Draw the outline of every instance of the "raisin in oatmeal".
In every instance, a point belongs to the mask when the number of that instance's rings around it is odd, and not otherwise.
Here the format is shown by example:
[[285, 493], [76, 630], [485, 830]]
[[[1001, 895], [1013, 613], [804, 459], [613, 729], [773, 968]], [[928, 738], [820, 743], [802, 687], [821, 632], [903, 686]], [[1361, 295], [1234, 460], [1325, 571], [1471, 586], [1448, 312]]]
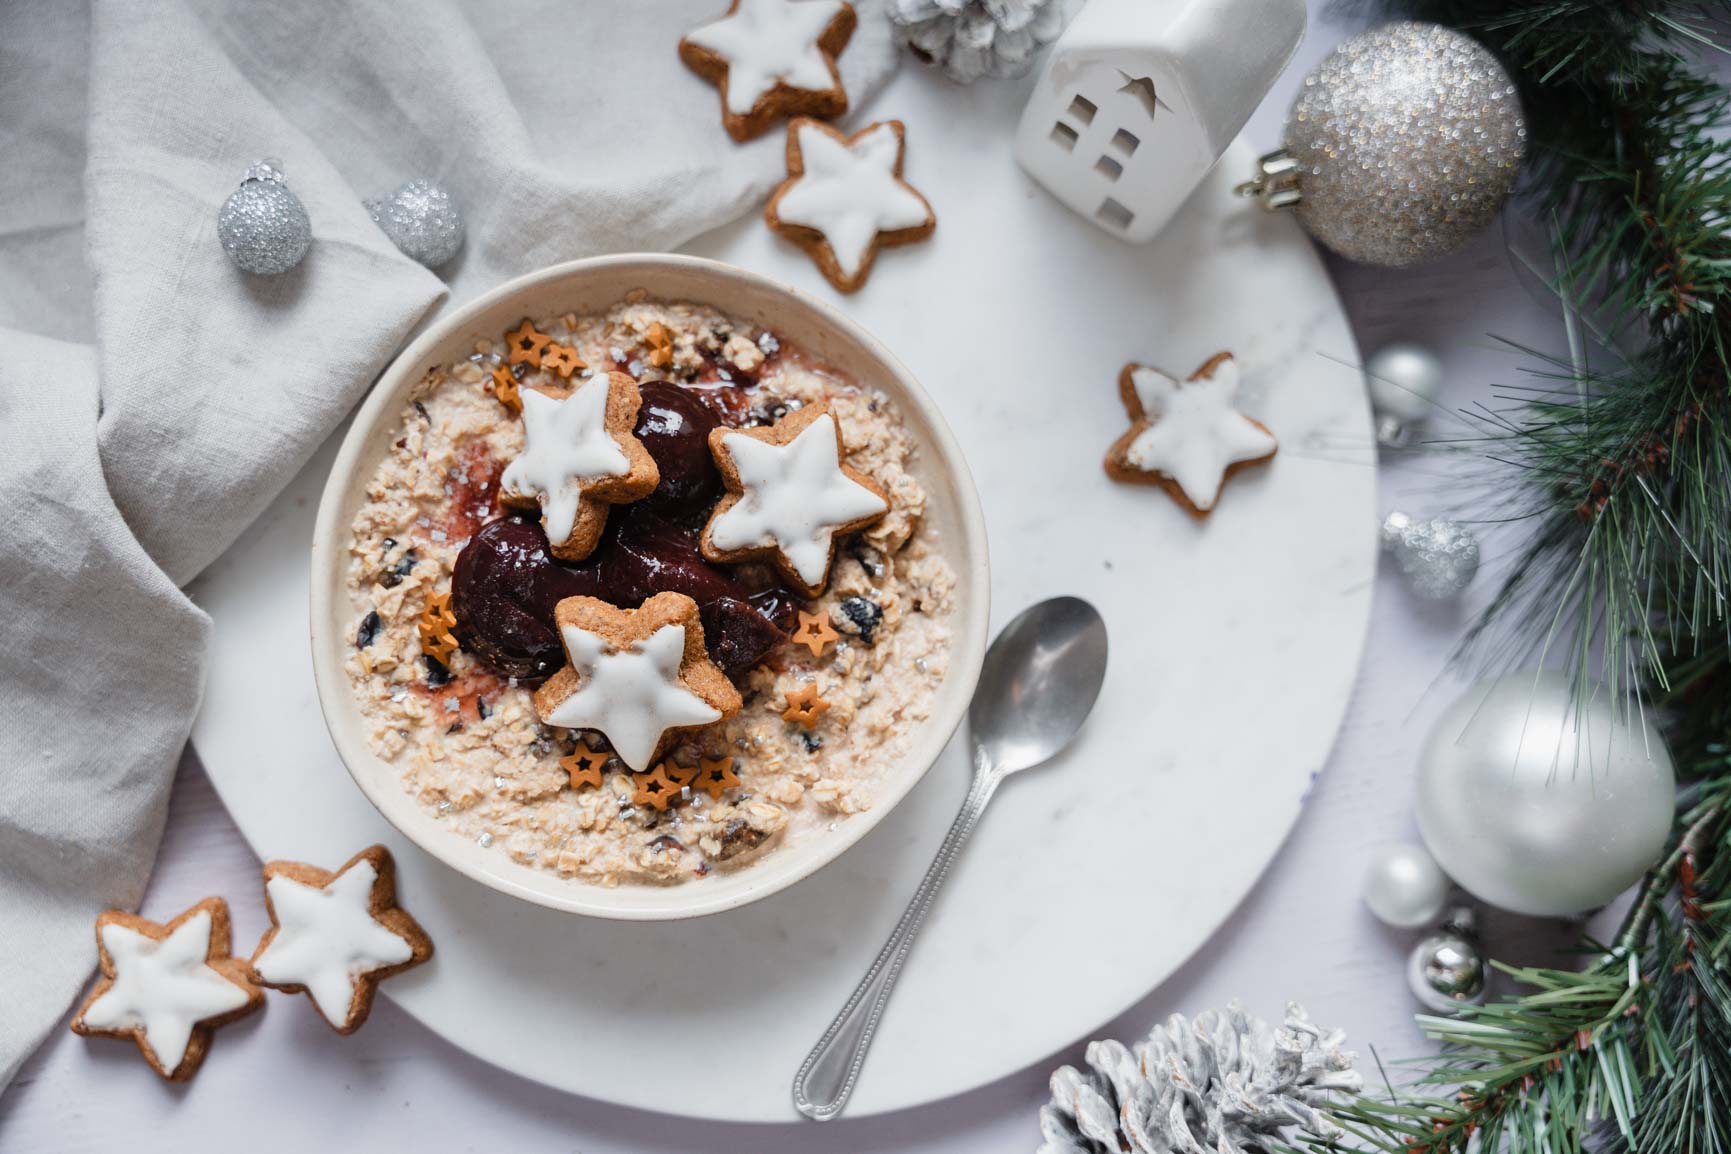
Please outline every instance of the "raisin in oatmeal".
[[[470, 358], [429, 372], [403, 413], [397, 439], [370, 482], [353, 526], [348, 580], [357, 622], [347, 672], [376, 753], [397, 769], [402, 785], [460, 835], [524, 863], [590, 883], [678, 882], [732, 869], [871, 807], [882, 768], [897, 763], [929, 710], [948, 663], [954, 575], [922, 521], [925, 493], [907, 468], [914, 444], [894, 405], [880, 391], [845, 378], [790, 343], [704, 307], [639, 299], [597, 315], [534, 318], [529, 330], [552, 354], [483, 339]], [[609, 750], [602, 733], [547, 726], [537, 715], [532, 692], [567, 663], [552, 609], [567, 597], [590, 597], [629, 609], [665, 590], [686, 594], [699, 606], [705, 649], [744, 699], [738, 712], [702, 729], [684, 732], [649, 765], [628, 767], [612, 756], [598, 775], [577, 773]], [[818, 403], [827, 404], [843, 439], [842, 463], [882, 491], [888, 512], [858, 533], [837, 537], [822, 594], [803, 599], [769, 563], [719, 564], [704, 559], [698, 540], [724, 489], [706, 438], [712, 428], [761, 428]], [[600, 544], [579, 563], [554, 559], [541, 519], [500, 506], [501, 476], [525, 448], [520, 392], [570, 390], [609, 370], [629, 373], [642, 395], [634, 432], [659, 466], [659, 483], [649, 497], [610, 506]], [[679, 792], [660, 810], [644, 788], [652, 770], [672, 774]], [[736, 784], [704, 786], [694, 774], [729, 757]], [[783, 716], [812, 690], [826, 709], [798, 712], [810, 725]], [[810, 615], [827, 616], [830, 630], [803, 628]]]

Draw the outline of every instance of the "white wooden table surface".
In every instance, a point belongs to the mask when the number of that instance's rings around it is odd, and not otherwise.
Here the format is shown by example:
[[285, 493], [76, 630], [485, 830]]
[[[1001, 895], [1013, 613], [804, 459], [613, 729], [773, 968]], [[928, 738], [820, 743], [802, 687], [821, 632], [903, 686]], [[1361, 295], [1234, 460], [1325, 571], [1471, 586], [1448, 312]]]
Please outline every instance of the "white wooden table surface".
[[[497, 1071], [458, 1051], [381, 999], [363, 1032], [340, 1039], [310, 1013], [270, 1013], [224, 1029], [206, 1066], [188, 1087], [168, 1087], [149, 1074], [130, 1047], [85, 1041], [61, 1030], [26, 1066], [0, 1099], [0, 1150], [74, 1152], [122, 1147], [136, 1154], [236, 1146], [249, 1152], [363, 1149], [637, 1151], [1010, 1151], [1038, 1146], [1037, 1114], [1052, 1065], [1079, 1060], [1083, 1037], [1064, 1054], [978, 1091], [908, 1112], [829, 1125], [739, 1126], [666, 1117], [557, 1093]], [[1372, 1046], [1386, 1060], [1413, 1053], [1424, 1044], [1413, 1027], [1402, 967], [1415, 935], [1375, 923], [1358, 900], [1359, 875], [1379, 842], [1416, 837], [1410, 813], [1414, 757], [1430, 721], [1457, 688], [1444, 667], [1474, 604], [1492, 589], [1499, 557], [1493, 546], [1483, 575], [1463, 606], [1425, 606], [1410, 599], [1392, 574], [1382, 573], [1356, 697], [1305, 816], [1255, 892], [1201, 953], [1107, 1030], [1128, 1042], [1172, 1012], [1194, 1013], [1238, 997], [1263, 1016], [1278, 1017], [1286, 1000], [1302, 1001], [1317, 1021], [1344, 1027], [1368, 1065]], [[1490, 333], [1544, 349], [1562, 348], [1558, 316], [1518, 281], [1497, 234], [1445, 262], [1400, 274], [1333, 265], [1364, 350], [1400, 338], [1437, 347], [1447, 368], [1446, 408], [1489, 398], [1490, 383], [1515, 381], [1519, 359], [1489, 340]], [[254, 940], [264, 925], [255, 859], [189, 754], [179, 770], [166, 837], [144, 910], [171, 912], [213, 892], [230, 896], [238, 941]], [[1450, 492], [1459, 463], [1428, 456], [1382, 464], [1383, 506], [1427, 514], [1471, 511], [1471, 493]], [[1271, 148], [1300, 77], [1343, 35], [1312, 0], [1313, 25], [1298, 57], [1247, 130], [1256, 145]], [[1502, 958], [1539, 958], [1567, 940], [1567, 927], [1489, 916], [1487, 943]], [[1109, 950], [1110, 926], [1076, 926]], [[1048, 997], [1064, 998], [1064, 975], [1053, 974]]]

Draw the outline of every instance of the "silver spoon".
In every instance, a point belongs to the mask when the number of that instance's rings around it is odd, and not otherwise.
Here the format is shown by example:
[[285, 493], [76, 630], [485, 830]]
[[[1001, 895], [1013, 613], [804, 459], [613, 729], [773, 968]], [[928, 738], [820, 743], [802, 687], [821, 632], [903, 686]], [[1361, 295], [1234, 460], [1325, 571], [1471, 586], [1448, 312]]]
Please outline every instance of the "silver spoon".
[[1046, 600], [1024, 611], [1004, 629], [989, 648], [969, 712], [974, 768], [973, 785], [932, 863], [895, 928], [856, 989], [800, 1067], [793, 1084], [793, 1103], [803, 1115], [822, 1122], [838, 1116], [852, 1093], [879, 1020], [911, 946], [949, 869], [1002, 781], [1010, 774], [1043, 764], [1069, 744], [1089, 714], [1105, 677], [1108, 645], [1104, 621], [1089, 603], [1073, 596]]

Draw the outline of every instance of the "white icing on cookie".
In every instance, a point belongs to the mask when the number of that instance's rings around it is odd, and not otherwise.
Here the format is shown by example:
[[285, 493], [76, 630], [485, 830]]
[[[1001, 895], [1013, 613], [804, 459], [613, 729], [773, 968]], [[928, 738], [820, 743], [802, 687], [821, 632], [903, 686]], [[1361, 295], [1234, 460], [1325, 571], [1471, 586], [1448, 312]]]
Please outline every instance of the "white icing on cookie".
[[812, 422], [786, 445], [774, 445], [742, 433], [728, 433], [721, 441], [730, 456], [743, 491], [741, 498], [709, 524], [709, 542], [723, 552], [774, 546], [784, 554], [793, 570], [808, 587], [822, 584], [830, 561], [835, 526], [887, 512], [887, 503], [877, 493], [853, 480], [840, 467], [834, 417], [827, 413]]
[[114, 963], [115, 975], [111, 986], [84, 1010], [81, 1021], [96, 1030], [141, 1029], [142, 1037], [162, 1067], [172, 1073], [183, 1061], [196, 1024], [240, 1009], [249, 1003], [248, 991], [208, 964], [212, 919], [208, 910], [200, 910], [160, 941], [117, 923], [105, 923], [100, 930], [103, 947]]
[[1132, 372], [1132, 384], [1146, 414], [1154, 423], [1131, 442], [1124, 456], [1136, 468], [1169, 476], [1199, 510], [1210, 510], [1215, 505], [1229, 465], [1268, 457], [1277, 447], [1276, 439], [1234, 408], [1240, 373], [1234, 360], [1221, 361], [1209, 376], [1181, 382], [1153, 368], [1139, 367]]
[[521, 390], [525, 448], [501, 475], [501, 486], [508, 491], [540, 497], [547, 536], [552, 545], [563, 545], [572, 535], [584, 485], [606, 477], [626, 475], [631, 469], [630, 460], [606, 428], [609, 383], [603, 374], [579, 385], [570, 395], [560, 401], [534, 389]]
[[340, 1029], [349, 1024], [357, 981], [362, 975], [412, 960], [412, 944], [373, 917], [370, 898], [378, 875], [372, 861], [362, 858], [321, 888], [308, 885], [280, 873], [271, 877], [266, 886], [279, 929], [252, 967], [270, 983], [304, 985], [322, 1015]]
[[739, 0], [737, 10], [688, 34], [686, 40], [723, 58], [729, 65], [725, 87], [727, 112], [740, 117], [749, 114], [758, 100], [780, 83], [803, 90], [828, 91], [838, 84], [817, 41], [844, 6], [840, 0]]
[[797, 131], [804, 172], [779, 197], [774, 212], [782, 222], [811, 228], [823, 234], [845, 275], [854, 277], [878, 233], [925, 226], [932, 219], [929, 207], [894, 174], [902, 143], [890, 125], [878, 125], [848, 144], [813, 125], [803, 123]]
[[561, 702], [542, 720], [553, 726], [599, 730], [606, 736], [622, 762], [635, 771], [645, 771], [665, 730], [717, 722], [723, 713], [681, 683], [680, 672], [687, 634], [684, 625], [669, 624], [621, 652], [597, 634], [572, 625], [561, 626], [561, 636], [571, 665], [579, 676], [579, 689]]

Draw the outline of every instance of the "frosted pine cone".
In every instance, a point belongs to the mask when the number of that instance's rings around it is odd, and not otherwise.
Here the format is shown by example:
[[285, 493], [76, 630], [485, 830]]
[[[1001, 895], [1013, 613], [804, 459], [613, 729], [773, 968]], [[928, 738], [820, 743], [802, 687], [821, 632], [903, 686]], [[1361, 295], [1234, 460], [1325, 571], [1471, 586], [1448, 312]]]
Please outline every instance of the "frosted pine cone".
[[966, 85], [984, 75], [1013, 76], [1028, 70], [1039, 48], [1056, 39], [1064, 27], [1066, 0], [889, 0], [887, 10], [901, 42], [918, 58], [941, 67], [951, 79]]
[[1085, 1054], [1087, 1070], [1063, 1066], [1051, 1078], [1052, 1101], [1041, 1110], [1042, 1154], [1259, 1154], [1265, 1142], [1293, 1127], [1325, 1140], [1340, 1132], [1321, 1111], [1335, 1093], [1357, 1094], [1363, 1079], [1352, 1069], [1356, 1055], [1340, 1049], [1344, 1034], [1319, 1030], [1297, 1004], [1289, 1004], [1280, 1029], [1247, 1014], [1236, 1000], [1224, 1012], [1208, 1011], [1191, 1022], [1175, 1014], [1132, 1052], [1114, 1040], [1090, 1042]]

